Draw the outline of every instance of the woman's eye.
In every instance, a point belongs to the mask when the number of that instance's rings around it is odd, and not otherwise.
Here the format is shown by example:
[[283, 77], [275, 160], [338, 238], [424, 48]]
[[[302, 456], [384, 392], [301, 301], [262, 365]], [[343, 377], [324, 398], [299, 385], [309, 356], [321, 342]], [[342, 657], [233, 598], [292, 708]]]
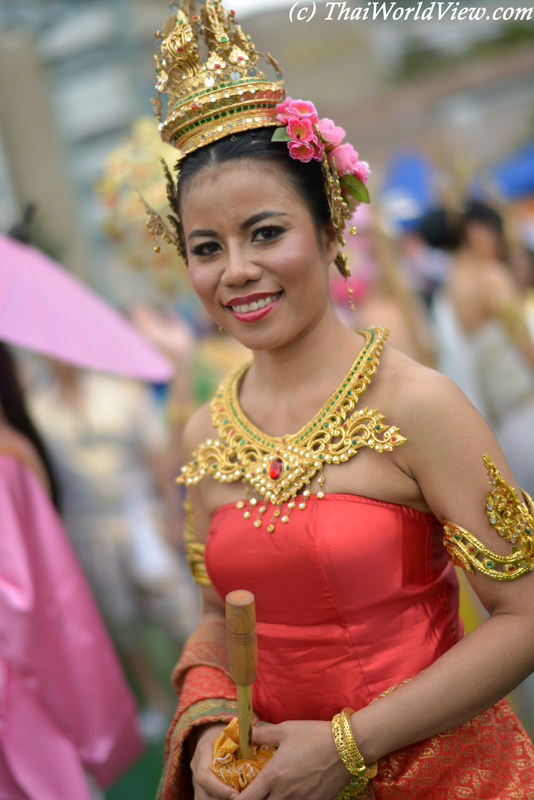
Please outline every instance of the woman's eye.
[[216, 242], [205, 242], [195, 246], [192, 250], [192, 254], [196, 256], [208, 256], [212, 255], [221, 249], [219, 244]]
[[269, 241], [277, 238], [280, 234], [284, 232], [284, 228], [277, 226], [268, 226], [257, 229], [253, 233], [253, 241]]

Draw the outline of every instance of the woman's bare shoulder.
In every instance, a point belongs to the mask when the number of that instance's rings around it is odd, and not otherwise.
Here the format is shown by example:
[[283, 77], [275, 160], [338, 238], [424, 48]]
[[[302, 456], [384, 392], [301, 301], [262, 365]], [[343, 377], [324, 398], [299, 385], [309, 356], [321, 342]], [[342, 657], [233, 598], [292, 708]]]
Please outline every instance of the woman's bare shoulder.
[[391, 347], [386, 347], [381, 360], [380, 371], [381, 392], [385, 395], [388, 405], [394, 407], [396, 416], [400, 415], [407, 420], [421, 421], [425, 417], [435, 419], [436, 415], [451, 418], [456, 412], [468, 410], [478, 414], [470, 402], [454, 382], [444, 375], [429, 367], [423, 365]]

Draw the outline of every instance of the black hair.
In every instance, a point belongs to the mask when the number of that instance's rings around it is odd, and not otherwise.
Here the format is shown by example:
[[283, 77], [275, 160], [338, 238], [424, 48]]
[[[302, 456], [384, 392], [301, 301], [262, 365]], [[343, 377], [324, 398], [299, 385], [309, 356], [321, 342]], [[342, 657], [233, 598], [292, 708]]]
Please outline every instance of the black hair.
[[287, 142], [271, 142], [274, 128], [268, 127], [256, 130], [240, 132], [199, 148], [186, 157], [180, 164], [180, 169], [176, 202], [178, 209], [186, 184], [195, 176], [205, 170], [219, 167], [227, 163], [243, 160], [267, 162], [281, 169], [292, 186], [307, 206], [317, 230], [325, 230], [331, 221], [331, 213], [324, 187], [321, 163], [314, 160], [306, 163], [292, 158], [288, 149]]
[[419, 231], [422, 237], [433, 247], [449, 250], [457, 250], [464, 241], [466, 229], [470, 222], [477, 222], [482, 223], [491, 228], [502, 241], [504, 230], [502, 218], [499, 213], [486, 204], [476, 200], [468, 200], [461, 211], [449, 211], [442, 208], [435, 209], [425, 216], [419, 225]]
[[28, 414], [25, 404], [23, 395], [17, 379], [15, 365], [12, 357], [5, 345], [0, 342], [0, 403], [1, 409], [8, 423], [26, 437], [33, 444], [39, 455], [47, 473], [54, 505], [59, 510], [60, 501], [58, 485], [48, 454], [42, 440]]

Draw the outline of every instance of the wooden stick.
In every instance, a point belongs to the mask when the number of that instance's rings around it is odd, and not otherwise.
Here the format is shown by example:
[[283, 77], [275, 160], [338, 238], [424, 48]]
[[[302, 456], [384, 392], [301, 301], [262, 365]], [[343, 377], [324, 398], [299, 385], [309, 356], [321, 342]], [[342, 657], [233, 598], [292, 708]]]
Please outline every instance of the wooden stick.
[[226, 598], [226, 624], [230, 674], [237, 687], [240, 751], [240, 758], [249, 759], [253, 757], [252, 731], [253, 710], [251, 686], [255, 679], [257, 670], [257, 645], [255, 603], [254, 594], [245, 590], [236, 590], [228, 594]]

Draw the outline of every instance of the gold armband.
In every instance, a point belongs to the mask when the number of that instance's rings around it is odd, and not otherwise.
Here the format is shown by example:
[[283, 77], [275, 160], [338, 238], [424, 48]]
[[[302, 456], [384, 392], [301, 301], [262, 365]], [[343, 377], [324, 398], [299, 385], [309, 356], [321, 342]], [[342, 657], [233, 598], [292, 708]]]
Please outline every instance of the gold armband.
[[369, 780], [377, 775], [377, 763], [366, 766], [360, 753], [353, 735], [350, 720], [354, 710], [350, 708], [345, 708], [332, 719], [332, 731], [336, 747], [342, 761], [353, 777], [347, 787], [337, 796], [336, 800], [348, 800], [364, 791]]
[[512, 340], [517, 343], [530, 336], [524, 305], [519, 298], [515, 298], [500, 303], [496, 308], [496, 315]]
[[529, 495], [521, 489], [524, 502], [520, 502], [514, 489], [508, 485], [487, 454], [482, 458], [486, 467], [490, 483], [490, 490], [487, 496], [486, 512], [491, 525], [501, 537], [512, 545], [511, 552], [508, 556], [501, 556], [492, 552], [472, 534], [449, 520], [444, 521], [444, 543], [452, 563], [474, 574], [474, 568], [497, 581], [513, 580], [534, 569], [534, 504]]
[[204, 558], [205, 550], [205, 545], [195, 541], [192, 509], [190, 500], [186, 499], [183, 505], [185, 513], [185, 530], [184, 534], [186, 558], [189, 564], [190, 570], [196, 583], [205, 586], [212, 586], [211, 582], [207, 574]]

